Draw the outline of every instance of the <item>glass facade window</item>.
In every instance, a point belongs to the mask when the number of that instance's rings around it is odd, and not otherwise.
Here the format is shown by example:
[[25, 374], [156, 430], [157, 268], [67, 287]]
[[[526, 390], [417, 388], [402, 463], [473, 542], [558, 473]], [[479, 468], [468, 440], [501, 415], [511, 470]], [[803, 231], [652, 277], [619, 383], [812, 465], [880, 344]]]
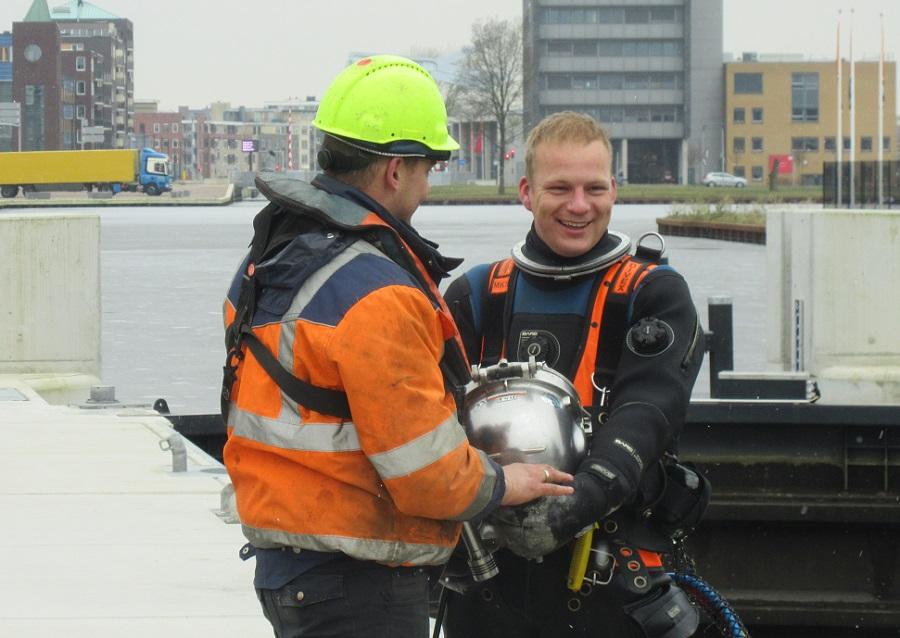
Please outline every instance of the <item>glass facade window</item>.
[[76, 81], [76, 95], [86, 95], [86, 85], [85, 81], [78, 80], [80, 81]]
[[763, 138], [759, 137], [752, 137], [752, 152], [763, 152]]
[[581, 41], [580, 40], [573, 43], [573, 55], [577, 57], [597, 57], [597, 42], [593, 40]]
[[890, 150], [890, 137], [885, 136], [887, 137], [883, 137], [882, 142], [882, 146], [883, 150], [888, 151]]
[[733, 153], [745, 153], [745, 138], [741, 137], [734, 137], [733, 140]]
[[819, 118], [819, 73], [792, 73], [792, 120], [796, 122], [817, 122]]
[[570, 89], [585, 90], [619, 90], [623, 89], [636, 90], [674, 90], [683, 88], [682, 73], [656, 73], [549, 73], [541, 75], [541, 88], [551, 90], [566, 90]]
[[761, 73], [734, 73], [734, 94], [763, 94], [763, 81]]
[[762, 181], [763, 175], [763, 166], [753, 166], [751, 170], [752, 180], [755, 181]]
[[872, 137], [869, 136], [865, 136], [860, 138], [860, 147], [861, 151], [872, 151], [873, 145], [872, 141]]
[[737, 124], [741, 124], [745, 123], [745, 108], [734, 108], [733, 113], [733, 123]]
[[75, 67], [76, 71], [86, 71], [86, 60], [84, 56], [77, 56], [75, 60]]
[[681, 40], [545, 40], [543, 44], [547, 56], [567, 57], [573, 56], [590, 57], [680, 57], [683, 53], [683, 46]]
[[824, 150], [828, 152], [836, 152], [836, 140], [834, 136], [830, 137], [824, 137]]
[[614, 6], [610, 7], [543, 7], [538, 15], [539, 24], [640, 24], [659, 23], [678, 24], [683, 22], [683, 9], [679, 7], [633, 7]]
[[23, 121], [23, 150], [42, 150], [45, 145], [45, 101], [43, 85], [26, 85]]
[[845, 151], [849, 151], [851, 147], [851, 144], [850, 139], [848, 136], [844, 136], [843, 141], [843, 150]]
[[752, 123], [763, 123], [763, 108], [759, 107], [754, 107], [751, 112], [752, 114]]
[[791, 148], [792, 152], [801, 152], [818, 151], [819, 149], [818, 137], [792, 137]]
[[586, 107], [582, 105], [556, 105], [541, 107], [541, 117], [564, 111], [573, 111], [587, 114], [603, 123], [618, 123], [679, 122], [683, 122], [683, 112], [681, 106], [608, 106]]

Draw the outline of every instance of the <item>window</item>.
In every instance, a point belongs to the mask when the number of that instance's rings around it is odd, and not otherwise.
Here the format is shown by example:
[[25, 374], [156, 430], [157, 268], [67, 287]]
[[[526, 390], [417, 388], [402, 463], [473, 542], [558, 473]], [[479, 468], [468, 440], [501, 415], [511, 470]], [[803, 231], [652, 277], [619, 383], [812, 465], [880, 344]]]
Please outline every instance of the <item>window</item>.
[[157, 122], [153, 124], [153, 132], [158, 134], [160, 131], [160, 124]]
[[597, 41], [575, 41], [573, 45], [574, 56], [589, 57], [597, 57]]
[[752, 137], [752, 152], [763, 152], [763, 138], [759, 137]]
[[740, 177], [744, 177], [746, 176], [745, 167], [740, 165], [737, 165], [733, 167], [733, 174], [736, 176]]
[[68, 104], [63, 104], [63, 119], [69, 120], [74, 118], [75, 114], [75, 110], [74, 105]]
[[835, 137], [824, 137], [824, 150], [827, 152], [836, 152], [836, 141]]
[[865, 136], [860, 138], [860, 151], [872, 151], [873, 144], [871, 136]]
[[741, 137], [734, 137], [733, 140], [733, 153], [745, 153], [745, 138]]
[[733, 122], [736, 124], [741, 124], [745, 123], [745, 108], [735, 108], [733, 111]]
[[144, 124], [143, 122], [139, 124], [139, 133], [144, 134], [146, 133], [146, 129], [145, 122]]
[[843, 141], [843, 150], [845, 151], [849, 151], [851, 147], [851, 144], [850, 139], [848, 136], [844, 136]]
[[796, 122], [817, 122], [819, 118], [819, 73], [792, 73], [792, 120]]
[[76, 71], [85, 71], [86, 67], [86, 60], [84, 56], [77, 56], [75, 60], [75, 67]]
[[763, 108], [759, 107], [753, 107], [752, 110], [752, 123], [763, 123]]
[[571, 77], [571, 88], [576, 89], [597, 89], [597, 76], [593, 74], [573, 74]]
[[761, 94], [763, 91], [763, 82], [761, 73], [735, 73], [734, 78], [734, 94]]
[[753, 181], [762, 181], [763, 175], [763, 166], [753, 166], [751, 173]]
[[799, 152], [818, 151], [819, 146], [817, 137], [793, 137], [791, 149], [794, 152]]
[[179, 128], [179, 127], [178, 123], [172, 123], [172, 125], [171, 129], [173, 133], [177, 133]]
[[83, 105], [77, 105], [76, 108], [76, 117], [80, 119], [85, 117], [86, 115], [86, 107]]
[[546, 77], [547, 82], [546, 89], [567, 89], [571, 88], [571, 77], [567, 74], [548, 74]]
[[883, 137], [882, 144], [882, 146], [883, 150], [888, 151], [890, 150], [890, 138], [888, 137]]
[[85, 81], [80, 80], [76, 82], [76, 95], [86, 95], [86, 85]]
[[628, 24], [644, 24], [649, 23], [649, 7], [635, 7], [633, 8], [625, 8], [625, 22]]

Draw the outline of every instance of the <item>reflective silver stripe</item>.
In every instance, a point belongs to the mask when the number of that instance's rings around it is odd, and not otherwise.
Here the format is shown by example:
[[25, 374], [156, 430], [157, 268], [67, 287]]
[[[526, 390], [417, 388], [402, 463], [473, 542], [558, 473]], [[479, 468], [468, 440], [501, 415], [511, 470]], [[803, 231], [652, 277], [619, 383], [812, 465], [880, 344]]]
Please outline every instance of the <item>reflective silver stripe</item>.
[[439, 460], [459, 446], [466, 438], [462, 427], [457, 420], [455, 414], [451, 416], [429, 432], [388, 451], [369, 455], [369, 459], [382, 479], [388, 479], [408, 475]]
[[[373, 254], [386, 258], [379, 250], [367, 242], [359, 240], [353, 243], [310, 276], [296, 294], [281, 321], [278, 360], [288, 371], [294, 374], [294, 349], [296, 333], [295, 321], [318, 292], [337, 271], [359, 255], [364, 253]], [[287, 422], [298, 421], [299, 409], [296, 402], [282, 392], [282, 404], [279, 420]]]
[[480, 513], [489, 503], [495, 487], [497, 479], [497, 475], [493, 463], [491, 463], [486, 453], [476, 448], [472, 448], [479, 454], [485, 472], [481, 483], [474, 499], [467, 509], [459, 515], [450, 520], [466, 521], [473, 518]]
[[454, 548], [427, 544], [407, 543], [400, 541], [355, 538], [342, 536], [293, 534], [277, 530], [258, 529], [242, 523], [243, 533], [254, 547], [264, 548], [291, 547], [326, 552], [341, 552], [355, 559], [375, 561], [394, 564], [435, 565], [446, 563]]
[[[339, 254], [312, 274], [295, 295], [288, 309], [283, 317], [282, 321], [293, 321], [300, 315], [315, 295], [337, 271], [361, 254], [374, 254], [386, 260], [388, 258], [376, 248], [367, 242], [359, 240], [349, 246]], [[281, 361], [285, 365], [292, 365], [292, 359], [287, 361]], [[291, 347], [293, 344], [293, 335], [291, 335]], [[292, 349], [287, 351], [292, 354]]]
[[334, 423], [289, 423], [263, 417], [239, 409], [233, 405], [228, 419], [233, 428], [233, 434], [270, 446], [291, 450], [321, 452], [360, 452], [361, 448], [355, 426], [352, 422]]

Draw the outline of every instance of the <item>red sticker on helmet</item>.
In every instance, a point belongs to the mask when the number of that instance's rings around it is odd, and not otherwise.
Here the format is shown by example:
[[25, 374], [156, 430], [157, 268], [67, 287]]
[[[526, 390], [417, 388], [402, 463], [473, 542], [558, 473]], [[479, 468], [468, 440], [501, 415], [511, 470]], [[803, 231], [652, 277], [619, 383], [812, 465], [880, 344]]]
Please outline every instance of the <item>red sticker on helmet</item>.
[[372, 62], [371, 58], [366, 58], [359, 60], [357, 63], [358, 66], [363, 66], [367, 65]]

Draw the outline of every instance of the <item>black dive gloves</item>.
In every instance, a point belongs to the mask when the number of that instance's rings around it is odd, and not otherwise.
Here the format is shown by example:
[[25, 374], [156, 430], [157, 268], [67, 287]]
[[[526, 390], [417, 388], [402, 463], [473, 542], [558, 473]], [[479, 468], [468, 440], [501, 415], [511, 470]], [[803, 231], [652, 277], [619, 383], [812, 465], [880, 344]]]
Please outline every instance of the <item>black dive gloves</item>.
[[634, 484], [612, 464], [589, 457], [575, 475], [573, 495], [544, 497], [515, 508], [502, 507], [491, 516], [482, 532], [485, 538], [494, 538], [498, 544], [525, 558], [540, 558], [561, 547], [595, 522], [602, 519], [630, 499], [635, 492]]

